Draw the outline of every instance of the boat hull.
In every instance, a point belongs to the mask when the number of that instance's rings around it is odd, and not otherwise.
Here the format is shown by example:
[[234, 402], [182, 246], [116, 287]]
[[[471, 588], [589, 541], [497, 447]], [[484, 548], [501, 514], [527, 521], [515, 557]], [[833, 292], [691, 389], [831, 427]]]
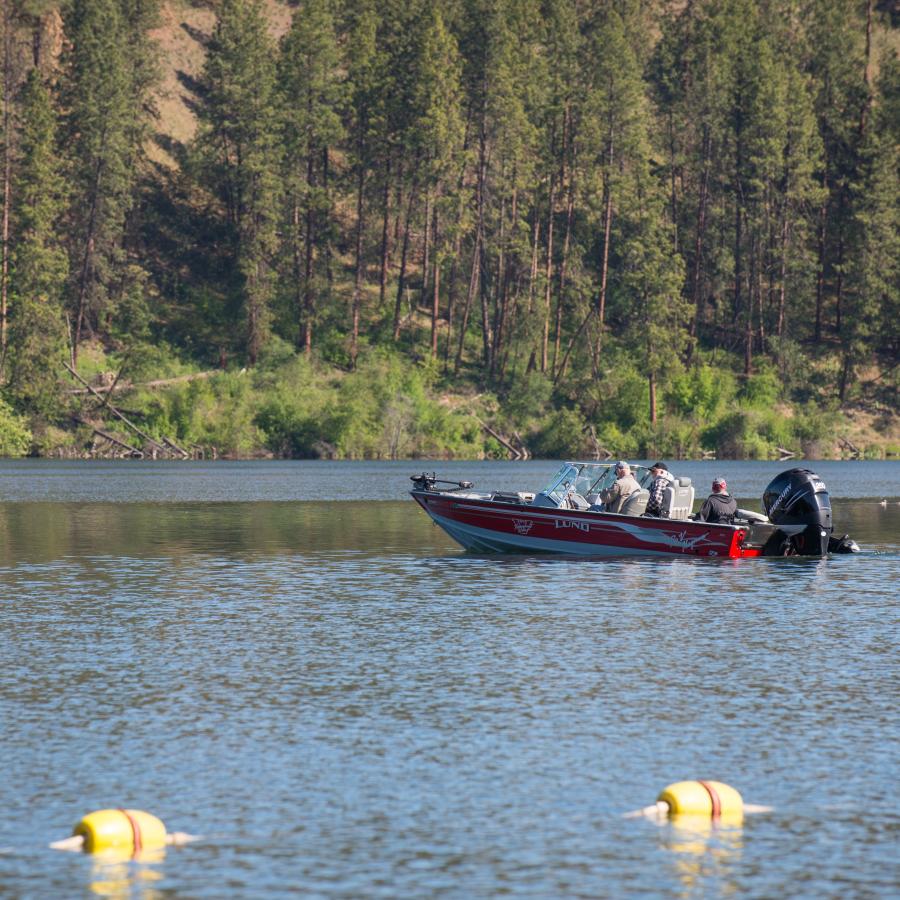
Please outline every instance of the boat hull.
[[467, 497], [451, 493], [413, 490], [412, 496], [441, 528], [464, 548], [478, 552], [539, 553], [584, 556], [691, 556], [711, 558], [737, 558], [761, 555], [758, 548], [745, 546], [746, 529], [734, 526], [577, 510], [536, 508], [527, 504], [516, 504]]

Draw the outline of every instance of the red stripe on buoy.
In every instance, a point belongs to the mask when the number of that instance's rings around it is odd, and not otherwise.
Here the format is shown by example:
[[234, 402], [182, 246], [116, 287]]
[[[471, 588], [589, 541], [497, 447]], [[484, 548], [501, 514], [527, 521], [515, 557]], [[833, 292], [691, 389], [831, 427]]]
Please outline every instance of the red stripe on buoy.
[[712, 810], [711, 812], [712, 818], [719, 818], [721, 814], [721, 802], [718, 794], [714, 787], [706, 781], [698, 780], [698, 782], [706, 790], [710, 797], [712, 805]]
[[142, 848], [141, 833], [140, 827], [138, 821], [126, 809], [120, 808], [119, 811], [123, 813], [127, 819], [131, 827], [133, 836], [134, 852], [135, 857], [139, 854]]

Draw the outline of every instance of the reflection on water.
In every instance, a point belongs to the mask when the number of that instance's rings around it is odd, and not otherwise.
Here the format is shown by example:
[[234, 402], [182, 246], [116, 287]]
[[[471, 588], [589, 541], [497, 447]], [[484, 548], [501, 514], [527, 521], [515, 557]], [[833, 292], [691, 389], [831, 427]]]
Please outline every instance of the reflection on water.
[[165, 859], [165, 850], [144, 851], [137, 860], [132, 859], [130, 854], [107, 851], [91, 858], [90, 891], [95, 896], [117, 900], [128, 898], [140, 898], [140, 900], [159, 900], [167, 894], [158, 889], [164, 877], [161, 871], [157, 868]]
[[[127, 503], [14, 503], [0, 504], [0, 565], [62, 558], [71, 555], [88, 557], [153, 556], [177, 557], [194, 553], [308, 554], [337, 552], [358, 553], [397, 551], [442, 553], [459, 547], [426, 517], [411, 501], [355, 503]], [[869, 501], [841, 501], [834, 506], [835, 533], [848, 533], [866, 550], [896, 551], [900, 532], [900, 504], [885, 508]]]
[[713, 893], [717, 896], [734, 896], [740, 893], [740, 868], [743, 833], [740, 821], [713, 821], [687, 816], [680, 816], [660, 824], [660, 846], [668, 853], [674, 877], [672, 882], [679, 887], [672, 892], [678, 897], [703, 897]]
[[9, 566], [15, 562], [47, 560], [73, 555], [89, 557], [112, 556], [180, 556], [193, 553], [243, 553], [264, 554], [340, 552], [351, 553], [403, 549], [415, 551], [444, 549], [454, 545], [411, 503], [308, 503], [80, 504], [0, 504], [0, 562]]
[[[474, 556], [463, 553], [409, 501], [325, 503], [0, 503], [0, 716], [4, 764], [0, 787], [0, 895], [14, 897], [120, 896], [173, 897], [446, 897], [792, 896], [836, 896], [888, 896], [896, 884], [897, 611], [900, 529], [895, 510], [862, 500], [834, 505], [868, 553], [820, 560], [563, 559]], [[45, 849], [89, 810], [125, 806], [154, 812], [172, 829], [203, 835], [203, 841], [167, 853], [164, 863], [108, 862]], [[667, 783], [697, 776], [721, 780], [777, 812], [750, 818], [737, 830], [622, 820], [621, 814], [651, 801]]]

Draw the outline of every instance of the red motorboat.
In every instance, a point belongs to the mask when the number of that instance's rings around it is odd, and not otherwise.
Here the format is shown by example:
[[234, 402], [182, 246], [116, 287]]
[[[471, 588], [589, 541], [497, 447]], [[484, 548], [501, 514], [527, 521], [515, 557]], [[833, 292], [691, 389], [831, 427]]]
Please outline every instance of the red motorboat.
[[599, 500], [601, 492], [615, 481], [614, 464], [566, 462], [545, 489], [536, 493], [476, 492], [470, 482], [440, 481], [434, 474], [413, 476], [412, 496], [440, 527], [467, 550], [481, 552], [566, 554], [584, 556], [662, 555], [737, 558], [782, 555], [824, 556], [827, 552], [859, 549], [845, 537], [838, 541], [832, 538], [830, 499], [823, 481], [807, 469], [794, 469], [777, 476], [765, 490], [763, 501], [767, 516], [740, 509], [733, 525], [713, 524], [690, 519], [695, 494], [689, 478], [676, 478], [665, 491], [662, 517], [645, 516], [652, 474], [642, 465], [631, 468], [642, 489], [629, 497], [620, 512], [605, 511]]

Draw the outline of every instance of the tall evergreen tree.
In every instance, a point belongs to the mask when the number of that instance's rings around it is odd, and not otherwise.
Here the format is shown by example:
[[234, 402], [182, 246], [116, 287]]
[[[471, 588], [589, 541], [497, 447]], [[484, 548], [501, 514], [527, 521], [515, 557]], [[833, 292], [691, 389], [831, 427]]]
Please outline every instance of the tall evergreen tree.
[[94, 332], [110, 314], [125, 262], [123, 245], [126, 217], [133, 204], [140, 144], [141, 125], [147, 112], [134, 101], [149, 88], [148, 84], [138, 85], [135, 75], [137, 38], [124, 17], [120, 0], [73, 0], [64, 20], [68, 44], [65, 54], [63, 104], [68, 111], [66, 127], [72, 162], [72, 225], [69, 242], [71, 280], [70, 301], [73, 318], [73, 360], [77, 360], [78, 348], [84, 334]]
[[274, 252], [276, 200], [278, 196], [275, 93], [275, 50], [259, 0], [223, 0], [202, 76], [206, 95], [199, 112], [201, 128], [196, 141], [204, 166], [206, 182], [218, 200], [231, 231], [241, 283], [240, 289], [246, 318], [245, 347], [249, 363], [255, 363], [268, 335], [272, 289], [272, 257]]
[[900, 68], [895, 55], [885, 60], [879, 83], [881, 103], [874, 109], [874, 121], [861, 137], [859, 161], [850, 191], [853, 218], [848, 228], [849, 255], [844, 296], [844, 322], [840, 337], [842, 362], [838, 390], [840, 400], [845, 401], [861, 368], [873, 361], [873, 349], [880, 348], [892, 355], [895, 362], [900, 354], [900, 328], [896, 322], [900, 311], [900, 143], [896, 140], [900, 125], [895, 118], [897, 97], [900, 92]]
[[328, 291], [327, 276], [334, 230], [333, 187], [329, 163], [330, 149], [344, 136], [341, 115], [344, 94], [335, 26], [330, 0], [305, 0], [294, 15], [291, 28], [282, 41], [278, 72], [278, 93], [287, 213], [285, 225], [298, 322], [298, 345], [307, 352], [311, 350], [316, 312], [316, 298]]
[[65, 183], [57, 145], [57, 115], [49, 92], [38, 69], [32, 69], [21, 92], [18, 105], [21, 124], [19, 164], [17, 168], [17, 193], [12, 226], [16, 237], [11, 276], [11, 327], [7, 369], [10, 395], [20, 410], [39, 416], [50, 417], [58, 407], [57, 377], [65, 340], [62, 301], [68, 270], [68, 258], [62, 246], [59, 232], [66, 201]]
[[[431, 275], [431, 356], [436, 358], [438, 350], [438, 324], [440, 300], [441, 270], [447, 260], [454, 223], [459, 217], [459, 181], [464, 130], [461, 103], [462, 98], [461, 71], [456, 40], [446, 26], [436, 3], [430, 10], [420, 41], [420, 56], [415, 91], [418, 149], [423, 161], [425, 189], [427, 198], [426, 209], [432, 208], [432, 220], [425, 222], [426, 232], [430, 227], [433, 261]], [[424, 272], [423, 295], [430, 285]]]
[[[351, 305], [351, 327], [349, 351], [351, 366], [355, 367], [359, 350], [360, 322], [367, 256], [365, 246], [369, 208], [368, 188], [373, 172], [378, 166], [375, 154], [379, 134], [383, 132], [385, 126], [383, 105], [379, 82], [381, 62], [377, 41], [378, 17], [372, 3], [358, 4], [348, 29], [347, 54], [348, 84], [347, 127], [355, 185], [356, 217], [354, 247], [354, 284]], [[383, 194], [388, 193], [389, 187], [383, 187]], [[382, 291], [387, 285], [382, 282]]]
[[582, 326], [593, 319], [595, 326], [591, 348], [593, 370], [597, 371], [607, 316], [607, 307], [615, 249], [613, 241], [619, 217], [644, 216], [644, 211], [633, 206], [638, 195], [635, 179], [642, 179], [648, 163], [648, 109], [641, 82], [638, 58], [629, 40], [625, 20], [611, 3], [609, 7], [602, 9], [589, 27], [589, 38], [585, 45], [586, 89], [581, 113], [579, 158], [587, 169], [584, 177], [587, 199], [600, 236], [597, 252], [597, 277], [593, 307], [582, 321]]

